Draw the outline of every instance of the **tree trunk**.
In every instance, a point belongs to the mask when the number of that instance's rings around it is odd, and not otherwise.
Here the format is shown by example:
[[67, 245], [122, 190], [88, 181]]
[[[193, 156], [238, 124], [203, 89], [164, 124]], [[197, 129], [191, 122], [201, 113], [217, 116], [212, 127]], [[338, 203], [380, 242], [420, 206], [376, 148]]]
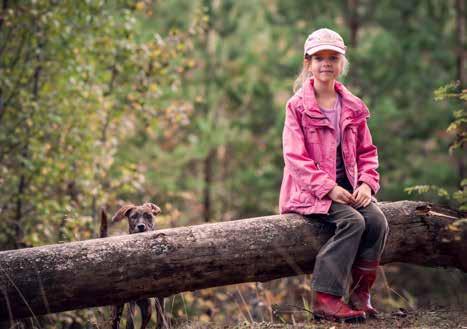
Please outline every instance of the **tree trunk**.
[[350, 45], [353, 49], [357, 47], [357, 36], [360, 25], [360, 21], [358, 15], [358, 7], [359, 5], [358, 0], [347, 0], [347, 6], [348, 14], [347, 19], [348, 25], [350, 32]]
[[465, 65], [465, 59], [466, 55], [465, 46], [465, 4], [464, 0], [456, 0], [456, 24], [457, 46], [456, 52], [457, 62], [457, 78], [460, 83], [460, 89], [465, 88], [466, 78], [467, 73], [464, 67]]
[[[312, 272], [315, 256], [332, 232], [332, 227], [316, 220], [308, 220], [297, 214], [286, 214], [161, 230], [152, 232], [0, 252], [0, 321], [5, 320], [76, 309], [113, 304], [150, 296], [167, 296], [181, 292], [211, 287], [245, 282], [262, 281]], [[457, 212], [422, 202], [401, 201], [388, 203], [379, 203], [390, 224], [390, 232], [382, 263], [404, 262], [428, 266], [448, 266], [467, 271], [467, 227], [453, 223], [461, 216]]]
[[204, 221], [208, 223], [211, 218], [212, 209], [211, 200], [211, 190], [213, 178], [213, 169], [215, 153], [213, 149], [208, 154], [203, 163], [204, 184], [203, 193], [203, 213]]
[[[466, 51], [465, 44], [466, 44], [465, 37], [465, 4], [464, 0], [456, 0], [456, 25], [457, 45], [456, 49], [457, 65], [457, 79], [459, 82], [459, 92], [466, 88], [465, 84], [466, 80], [467, 71], [465, 68]], [[465, 169], [463, 146], [461, 146], [461, 153], [457, 157], [457, 161], [458, 173], [460, 178], [459, 187], [462, 191], [464, 188], [461, 182], [464, 177]]]

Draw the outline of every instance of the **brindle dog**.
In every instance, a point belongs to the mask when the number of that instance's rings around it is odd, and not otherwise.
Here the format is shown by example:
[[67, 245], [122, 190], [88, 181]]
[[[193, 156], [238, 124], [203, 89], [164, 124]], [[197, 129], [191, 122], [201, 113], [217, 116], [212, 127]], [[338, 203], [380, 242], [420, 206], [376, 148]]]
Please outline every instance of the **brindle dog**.
[[[111, 219], [114, 223], [126, 218], [128, 219], [129, 233], [132, 234], [145, 232], [155, 230], [155, 218], [161, 211], [159, 207], [152, 203], [145, 203], [139, 206], [131, 204], [126, 205], [120, 208]], [[136, 305], [140, 308], [142, 321], [140, 329], [145, 329], [150, 321], [152, 310], [151, 298], [143, 298], [128, 303], [127, 322], [126, 329], [134, 329], [134, 320]], [[164, 309], [164, 302], [163, 298], [155, 297], [155, 304], [157, 319], [157, 329], [163, 328], [165, 321], [163, 317]], [[120, 320], [125, 304], [113, 305], [112, 318], [112, 329], [120, 329]], [[107, 218], [105, 213], [102, 209], [101, 216], [101, 237], [107, 237]]]

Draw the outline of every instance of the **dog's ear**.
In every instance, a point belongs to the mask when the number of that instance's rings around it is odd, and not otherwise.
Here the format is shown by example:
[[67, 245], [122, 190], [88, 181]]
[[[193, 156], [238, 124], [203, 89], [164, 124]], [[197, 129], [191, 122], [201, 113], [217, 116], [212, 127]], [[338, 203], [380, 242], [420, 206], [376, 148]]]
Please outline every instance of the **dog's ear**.
[[161, 211], [161, 209], [156, 205], [152, 203], [146, 203], [142, 206], [145, 206], [150, 207], [152, 211], [155, 216], [159, 214]]
[[132, 204], [128, 204], [123, 206], [116, 212], [112, 218], [112, 222], [116, 222], [121, 220], [125, 217], [129, 217], [128, 216], [131, 211], [132, 210], [136, 208], [136, 206]]

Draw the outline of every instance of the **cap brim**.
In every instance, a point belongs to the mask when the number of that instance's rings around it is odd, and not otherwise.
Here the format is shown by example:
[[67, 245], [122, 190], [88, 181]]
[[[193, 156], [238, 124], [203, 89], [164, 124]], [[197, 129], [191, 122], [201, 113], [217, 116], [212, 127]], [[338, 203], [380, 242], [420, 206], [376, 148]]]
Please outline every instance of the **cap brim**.
[[312, 55], [320, 51], [325, 50], [330, 50], [335, 51], [342, 54], [345, 54], [345, 50], [339, 47], [331, 45], [321, 45], [319, 46], [313, 47], [306, 50], [305, 54], [310, 55]]

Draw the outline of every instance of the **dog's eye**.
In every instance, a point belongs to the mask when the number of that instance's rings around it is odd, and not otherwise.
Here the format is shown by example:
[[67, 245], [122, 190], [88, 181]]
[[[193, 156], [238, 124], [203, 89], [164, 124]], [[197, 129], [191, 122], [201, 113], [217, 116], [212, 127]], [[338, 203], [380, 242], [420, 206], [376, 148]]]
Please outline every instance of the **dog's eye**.
[[144, 213], [143, 217], [145, 218], [143, 219], [150, 220], [151, 219], [151, 215], [147, 213]]

